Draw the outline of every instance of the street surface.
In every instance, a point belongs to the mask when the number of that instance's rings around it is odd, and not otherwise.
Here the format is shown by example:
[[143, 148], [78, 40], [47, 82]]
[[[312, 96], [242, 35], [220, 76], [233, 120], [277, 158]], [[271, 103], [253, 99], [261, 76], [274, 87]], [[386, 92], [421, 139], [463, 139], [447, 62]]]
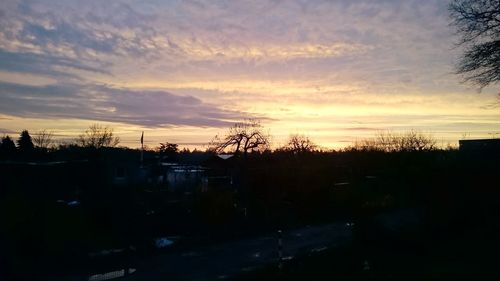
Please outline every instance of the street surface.
[[[278, 259], [278, 234], [272, 236], [266, 236], [208, 246], [195, 250], [161, 255], [152, 259], [144, 270], [138, 270], [132, 274], [121, 279], [125, 281], [152, 281], [167, 280], [171, 281], [180, 280], [196, 281], [215, 280], [221, 280], [242, 273], [252, 271], [266, 265], [277, 263]], [[292, 259], [297, 256], [320, 251], [340, 246], [348, 243], [352, 235], [352, 225], [344, 223], [337, 223], [319, 226], [312, 226], [282, 233], [283, 260]]]

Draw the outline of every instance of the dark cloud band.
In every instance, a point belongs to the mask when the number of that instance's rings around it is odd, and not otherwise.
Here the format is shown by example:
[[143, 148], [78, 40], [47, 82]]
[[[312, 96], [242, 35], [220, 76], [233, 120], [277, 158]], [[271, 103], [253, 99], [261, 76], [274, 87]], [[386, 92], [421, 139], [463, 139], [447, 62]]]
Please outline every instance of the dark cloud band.
[[235, 120], [243, 116], [240, 112], [224, 110], [215, 105], [206, 103], [199, 99], [191, 96], [180, 96], [164, 91], [143, 91], [120, 88], [113, 88], [103, 85], [83, 85], [73, 84], [38, 86], [30, 86], [11, 83], [0, 83], [0, 112], [9, 115], [22, 117], [45, 118], [72, 118], [126, 123], [151, 127], [179, 126], [183, 125], [205, 127], [222, 127], [230, 125]]

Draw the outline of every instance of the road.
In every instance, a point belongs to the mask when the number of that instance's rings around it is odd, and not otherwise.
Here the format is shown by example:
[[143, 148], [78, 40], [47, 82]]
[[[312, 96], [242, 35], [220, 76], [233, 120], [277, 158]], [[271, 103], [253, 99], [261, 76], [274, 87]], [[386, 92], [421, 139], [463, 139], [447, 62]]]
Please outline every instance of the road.
[[[132, 269], [133, 273], [125, 277], [123, 269], [101, 274], [95, 274], [89, 277], [75, 276], [71, 278], [62, 278], [66, 281], [79, 281], [84, 280], [89, 281], [112, 280], [120, 276], [120, 281], [158, 281], [163, 280], [174, 281], [178, 280], [193, 281], [222, 280], [241, 273], [252, 271], [269, 264], [276, 264], [278, 260], [278, 232], [274, 235], [264, 236], [222, 243], [179, 252], [167, 253], [139, 261], [138, 269]], [[345, 223], [335, 223], [317, 226], [310, 226], [282, 233], [282, 256], [285, 261], [301, 255], [322, 251], [347, 244], [352, 238], [352, 225]]]
[[[137, 271], [119, 280], [127, 281], [186, 280], [192, 281], [221, 280], [246, 271], [251, 271], [263, 266], [277, 262], [278, 256], [277, 234], [273, 236], [266, 236], [208, 246], [196, 250], [160, 255], [149, 262], [146, 269]], [[282, 233], [283, 255], [284, 259], [290, 259], [303, 254], [322, 251], [326, 249], [343, 245], [350, 241], [352, 234], [351, 226], [345, 223], [337, 223], [319, 226], [312, 226]]]

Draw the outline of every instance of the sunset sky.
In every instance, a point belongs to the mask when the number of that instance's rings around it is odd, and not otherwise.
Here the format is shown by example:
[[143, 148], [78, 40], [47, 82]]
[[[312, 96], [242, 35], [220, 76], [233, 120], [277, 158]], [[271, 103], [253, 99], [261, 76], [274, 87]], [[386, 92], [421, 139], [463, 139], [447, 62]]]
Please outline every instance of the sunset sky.
[[33, 133], [42, 128], [53, 131], [60, 140], [72, 139], [92, 123], [111, 126], [122, 139], [121, 145], [138, 147], [141, 131], [145, 131], [145, 143], [152, 148], [165, 141], [178, 143], [182, 146], [201, 147], [217, 133], [223, 133], [236, 121], [249, 117], [258, 118], [273, 137], [274, 147], [281, 145], [290, 133], [306, 134], [323, 147], [336, 148], [345, 146], [356, 140], [372, 136], [382, 130], [402, 131], [414, 129], [433, 134], [439, 142], [453, 144], [465, 135], [470, 138], [500, 137], [500, 121], [499, 86], [486, 87], [480, 94], [473, 86], [461, 84], [461, 78], [452, 72], [462, 49], [454, 46], [458, 39], [448, 17], [447, 0], [426, 0], [250, 1], [67, 1], [18, 1], [4, 0], [0, 7], [0, 136], [7, 134], [16, 138], [23, 128]]

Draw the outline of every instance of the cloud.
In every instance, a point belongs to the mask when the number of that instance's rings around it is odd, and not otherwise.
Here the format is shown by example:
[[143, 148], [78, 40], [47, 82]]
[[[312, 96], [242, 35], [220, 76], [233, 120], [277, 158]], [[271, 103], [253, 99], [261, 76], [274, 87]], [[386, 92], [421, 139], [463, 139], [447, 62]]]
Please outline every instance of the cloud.
[[80, 58], [91, 58], [98, 53], [110, 55], [140, 55], [152, 50], [147, 46], [156, 33], [152, 26], [147, 26], [152, 16], [146, 16], [138, 13], [125, 3], [102, 3], [98, 1], [89, 1], [85, 6], [78, 2], [40, 1], [31, 1], [8, 6], [0, 11], [5, 16], [1, 21], [3, 27], [0, 38], [1, 46], [10, 50], [31, 51], [43, 52], [61, 55], [76, 56]]
[[0, 7], [0, 56], [0, 69], [17, 72], [46, 75], [58, 80], [69, 79], [87, 80], [103, 75], [109, 78], [113, 70], [113, 65], [118, 61], [129, 58], [147, 60], [158, 59], [156, 40], [157, 35], [154, 26], [148, 24], [152, 16], [146, 16], [136, 12], [125, 3], [115, 3], [111, 4], [89, 1], [85, 6], [78, 2], [64, 1], [19, 1]]
[[9, 135], [18, 134], [18, 132], [13, 130], [4, 128], [0, 128], [0, 134], [5, 135]]
[[11, 52], [0, 49], [0, 70], [15, 72], [35, 74], [46, 76], [55, 77], [59, 79], [66, 79], [70, 78], [75, 79], [81, 79], [77, 74], [67, 71], [70, 70], [75, 70], [106, 74], [110, 74], [106, 70], [100, 67], [86, 64], [80, 60], [45, 54]]
[[[0, 21], [0, 48], [8, 52], [34, 53], [75, 60], [81, 64], [114, 74], [117, 80], [124, 76], [133, 78], [139, 75], [162, 77], [175, 75], [187, 77], [216, 76], [225, 78], [266, 76], [276, 79], [316, 79], [334, 74], [344, 81], [354, 79], [382, 83], [428, 83], [436, 73], [444, 73], [450, 70], [434, 65], [448, 59], [449, 48], [436, 50], [448, 43], [447, 25], [443, 9], [447, 6], [438, 0], [418, 1], [321, 1], [273, 1], [241, 2], [177, 1], [155, 2], [118, 1], [111, 4], [100, 1], [48, 1], [11, 2], [2, 9], [4, 17]], [[398, 72], [387, 72], [386, 69], [402, 69]], [[47, 75], [62, 75], [58, 72]], [[432, 71], [427, 67], [433, 63]]]
[[113, 88], [103, 85], [81, 85], [75, 84], [32, 86], [0, 82], [0, 111], [4, 114], [21, 117], [40, 118], [73, 118], [126, 123], [150, 127], [187, 126], [210, 127], [226, 127], [245, 114], [239, 112], [221, 109], [216, 105], [206, 103], [197, 98], [190, 96], [181, 96], [163, 91], [142, 91], [119, 88]]
[[380, 131], [384, 129], [373, 127], [348, 127], [346, 128], [341, 128], [341, 130], [352, 131]]
[[332, 58], [336, 57], [357, 55], [367, 51], [372, 47], [359, 44], [338, 43], [330, 44], [305, 44], [305, 43], [285, 45], [277, 44], [249, 44], [241, 46], [235, 45], [232, 46], [212, 45], [208, 48], [196, 43], [180, 42], [175, 45], [188, 60], [215, 60], [219, 62], [228, 62], [236, 60], [255, 61], [262, 63], [277, 61], [300, 59]]
[[[489, 93], [478, 95], [458, 83], [459, 79], [452, 74], [452, 65], [459, 50], [449, 50], [453, 45], [453, 31], [448, 25], [446, 1], [438, 0], [370, 0], [211, 1], [203, 0], [189, 1], [148, 1], [126, 0], [117, 1], [39, 0], [20, 1], [10, 0], [0, 6], [0, 82], [0, 113], [19, 117], [92, 119], [156, 127], [181, 125], [204, 126], [224, 126], [243, 115], [261, 115], [277, 121], [282, 131], [292, 128], [320, 128], [326, 123], [337, 123], [344, 134], [370, 133], [369, 127], [417, 126], [423, 124], [437, 124], [432, 120], [454, 115], [461, 116], [460, 123], [476, 115], [493, 115], [495, 101]], [[356, 125], [349, 123], [350, 116], [363, 115], [368, 123]], [[498, 127], [494, 122], [483, 126]], [[370, 123], [376, 117], [384, 120]], [[464, 128], [475, 124], [463, 123]]]

